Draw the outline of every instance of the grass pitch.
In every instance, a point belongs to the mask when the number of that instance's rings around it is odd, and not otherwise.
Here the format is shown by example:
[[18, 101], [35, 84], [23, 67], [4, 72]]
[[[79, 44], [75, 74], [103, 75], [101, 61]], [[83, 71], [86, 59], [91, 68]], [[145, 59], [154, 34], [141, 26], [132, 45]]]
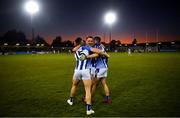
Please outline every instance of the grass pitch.
[[[93, 108], [95, 112], [94, 116], [167, 116], [180, 116], [180, 53], [150, 53], [134, 54], [130, 57], [125, 53], [110, 53], [111, 57], [109, 61], [109, 71], [107, 81], [111, 92], [111, 96], [113, 103], [109, 105], [102, 103], [104, 93], [101, 86], [98, 86], [94, 100]], [[54, 54], [50, 55], [20, 55], [0, 56], [0, 116], [73, 116], [85, 116], [85, 106], [81, 101], [84, 91], [82, 83], [80, 85], [78, 89], [78, 94], [76, 98], [76, 103], [74, 106], [70, 106], [65, 102], [68, 99], [70, 90], [72, 77], [75, 63], [73, 55], [65, 54]]]

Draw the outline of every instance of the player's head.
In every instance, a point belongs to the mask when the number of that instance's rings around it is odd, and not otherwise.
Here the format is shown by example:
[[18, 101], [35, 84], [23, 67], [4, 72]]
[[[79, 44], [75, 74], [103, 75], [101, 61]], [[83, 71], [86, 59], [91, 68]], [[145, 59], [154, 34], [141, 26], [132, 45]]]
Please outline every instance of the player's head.
[[99, 44], [101, 42], [101, 38], [99, 36], [95, 36], [97, 37], [94, 37], [94, 40], [96, 44]]
[[75, 41], [76, 45], [80, 45], [82, 42], [82, 38], [79, 37], [75, 39]]
[[92, 36], [87, 36], [86, 39], [86, 44], [90, 46], [92, 46], [96, 43], [95, 42]]

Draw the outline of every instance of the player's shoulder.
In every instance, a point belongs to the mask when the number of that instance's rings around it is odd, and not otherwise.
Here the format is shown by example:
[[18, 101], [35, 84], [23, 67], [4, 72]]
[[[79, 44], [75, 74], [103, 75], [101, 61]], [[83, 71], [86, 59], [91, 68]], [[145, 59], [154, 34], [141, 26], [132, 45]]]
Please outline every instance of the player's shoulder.
[[103, 48], [104, 48], [106, 47], [102, 44], [99, 45]]
[[82, 50], [89, 50], [87, 51], [91, 50], [92, 47], [87, 45], [83, 45], [85, 46], [82, 46]]
[[106, 47], [102, 44], [96, 44], [96, 48], [100, 49], [104, 49]]

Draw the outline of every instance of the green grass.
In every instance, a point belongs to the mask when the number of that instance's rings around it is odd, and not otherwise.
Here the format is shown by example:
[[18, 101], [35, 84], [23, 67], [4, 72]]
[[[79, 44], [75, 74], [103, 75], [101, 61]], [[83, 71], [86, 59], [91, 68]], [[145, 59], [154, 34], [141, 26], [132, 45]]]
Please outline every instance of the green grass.
[[[93, 105], [95, 112], [94, 116], [180, 116], [180, 53], [161, 53], [139, 54], [133, 54], [131, 57], [124, 53], [112, 53], [109, 62], [109, 71], [107, 80], [111, 93], [111, 97], [113, 101], [112, 105], [103, 104], [102, 102], [104, 93], [100, 85], [99, 85], [94, 97], [95, 101]], [[85, 116], [85, 107], [80, 100], [84, 93], [82, 82], [78, 89], [78, 94], [76, 100], [76, 104], [73, 106], [68, 106], [66, 101], [69, 95], [74, 67], [74, 59], [73, 55], [61, 54], [57, 55], [22, 55], [0, 56], [0, 116], [73, 116]]]

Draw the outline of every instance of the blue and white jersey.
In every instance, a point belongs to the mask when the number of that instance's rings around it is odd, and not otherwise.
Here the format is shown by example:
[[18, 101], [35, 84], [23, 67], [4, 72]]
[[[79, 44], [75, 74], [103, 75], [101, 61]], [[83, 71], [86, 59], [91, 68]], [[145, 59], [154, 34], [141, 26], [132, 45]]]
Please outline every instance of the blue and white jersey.
[[76, 65], [75, 69], [77, 70], [81, 70], [88, 69], [91, 67], [91, 59], [80, 60], [81, 56], [83, 55], [87, 56], [90, 55], [91, 49], [91, 47], [89, 46], [81, 46], [75, 53]]
[[[108, 68], [108, 58], [104, 56], [100, 55], [99, 56], [98, 58], [97, 56], [96, 63], [96, 68], [99, 68], [97, 69], [102, 68]], [[96, 44], [96, 46], [95, 47], [105, 52], [105, 49], [103, 45], [101, 44]]]
[[[91, 68], [95, 68], [96, 62], [96, 58], [91, 58]], [[95, 45], [93, 46], [92, 47], [92, 48], [96, 48], [96, 45]], [[92, 52], [90, 52], [90, 55], [94, 53]]]

